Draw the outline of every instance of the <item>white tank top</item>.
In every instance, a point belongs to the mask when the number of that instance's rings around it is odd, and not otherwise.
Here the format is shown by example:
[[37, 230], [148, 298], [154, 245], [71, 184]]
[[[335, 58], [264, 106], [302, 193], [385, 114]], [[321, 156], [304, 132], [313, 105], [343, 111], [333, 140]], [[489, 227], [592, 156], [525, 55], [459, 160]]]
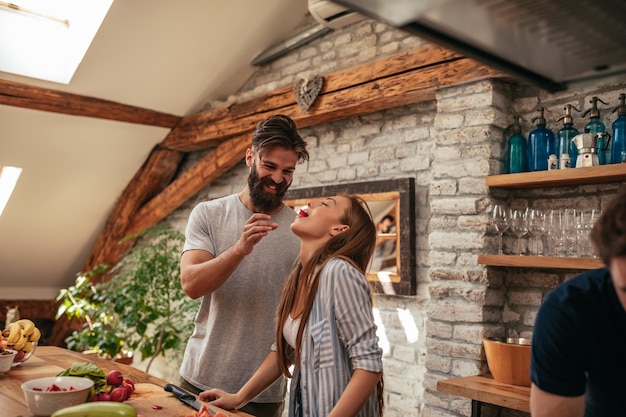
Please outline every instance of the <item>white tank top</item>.
[[295, 349], [296, 343], [297, 334], [301, 319], [299, 318], [294, 320], [289, 314], [283, 327], [283, 336], [288, 344]]

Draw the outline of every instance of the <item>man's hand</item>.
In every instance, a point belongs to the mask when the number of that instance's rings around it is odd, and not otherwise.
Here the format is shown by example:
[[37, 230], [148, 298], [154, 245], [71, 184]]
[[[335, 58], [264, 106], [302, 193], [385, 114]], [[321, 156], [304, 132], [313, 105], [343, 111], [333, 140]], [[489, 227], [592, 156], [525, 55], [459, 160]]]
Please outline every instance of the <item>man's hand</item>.
[[251, 253], [255, 245], [265, 236], [271, 231], [277, 228], [278, 224], [271, 221], [271, 217], [269, 215], [260, 213], [254, 213], [246, 222], [244, 225], [241, 237], [235, 245], [237, 250], [241, 252], [243, 255], [247, 255]]
[[181, 284], [184, 291], [190, 298], [195, 299], [214, 291], [222, 285], [231, 275], [244, 257], [251, 253], [257, 243], [271, 231], [277, 228], [278, 224], [271, 221], [271, 217], [267, 214], [255, 213], [245, 223], [239, 240], [232, 246], [216, 257], [204, 250], [189, 250], [184, 252], [181, 257]]

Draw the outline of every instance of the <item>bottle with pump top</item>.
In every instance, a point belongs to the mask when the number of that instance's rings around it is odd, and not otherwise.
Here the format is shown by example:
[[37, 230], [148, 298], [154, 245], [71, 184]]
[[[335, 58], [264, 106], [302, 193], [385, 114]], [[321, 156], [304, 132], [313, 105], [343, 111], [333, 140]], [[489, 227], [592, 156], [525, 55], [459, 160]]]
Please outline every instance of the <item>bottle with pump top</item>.
[[626, 162], [624, 159], [626, 151], [626, 94], [622, 93], [619, 97], [619, 105], [614, 108], [612, 112], [618, 111], [618, 116], [612, 125], [613, 132], [612, 141], [611, 159], [610, 161], [612, 164]]
[[563, 121], [563, 126], [557, 133], [557, 154], [560, 158], [563, 154], [568, 154], [570, 158], [571, 167], [575, 167], [575, 163], [578, 152], [577, 148], [573, 142], [572, 144], [572, 138], [580, 133], [573, 125], [573, 118], [571, 113], [572, 109], [580, 112], [580, 110], [568, 103], [564, 108], [565, 112], [565, 115], [560, 117], [557, 121]]
[[514, 123], [505, 129], [505, 134], [510, 131], [512, 134], [508, 139], [505, 159], [506, 163], [506, 173], [508, 174], [526, 172], [528, 171], [528, 147], [526, 139], [521, 133], [521, 128], [519, 120], [521, 116], [517, 115], [514, 115]]
[[540, 116], [533, 118], [531, 122], [537, 122], [537, 127], [530, 133], [528, 143], [528, 166], [530, 171], [539, 171], [548, 169], [548, 160], [549, 156], [556, 153], [556, 139], [554, 133], [545, 127], [546, 123], [544, 115], [544, 107], [541, 107], [537, 110], [540, 112]]
[[[594, 96], [590, 101], [592, 107], [583, 112], [582, 117], [584, 118], [588, 113], [590, 117], [589, 122], [584, 126], [584, 132], [596, 134], [605, 132], [606, 130], [605, 126], [600, 119], [600, 114], [596, 103], [599, 101], [604, 104], [609, 104]], [[610, 159], [611, 152], [608, 148], [609, 144], [603, 136], [598, 142], [598, 160], [600, 165], [607, 164]]]

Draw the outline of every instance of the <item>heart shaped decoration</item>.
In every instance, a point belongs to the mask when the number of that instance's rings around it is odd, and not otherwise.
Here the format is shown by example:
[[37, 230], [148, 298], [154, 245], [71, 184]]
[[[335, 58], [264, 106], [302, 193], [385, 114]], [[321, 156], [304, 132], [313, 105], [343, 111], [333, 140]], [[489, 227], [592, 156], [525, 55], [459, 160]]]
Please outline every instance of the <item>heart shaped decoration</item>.
[[313, 103], [321, 91], [323, 84], [323, 79], [321, 76], [317, 76], [311, 80], [300, 78], [296, 82], [294, 88], [295, 100], [302, 110], [302, 111], [306, 113]]

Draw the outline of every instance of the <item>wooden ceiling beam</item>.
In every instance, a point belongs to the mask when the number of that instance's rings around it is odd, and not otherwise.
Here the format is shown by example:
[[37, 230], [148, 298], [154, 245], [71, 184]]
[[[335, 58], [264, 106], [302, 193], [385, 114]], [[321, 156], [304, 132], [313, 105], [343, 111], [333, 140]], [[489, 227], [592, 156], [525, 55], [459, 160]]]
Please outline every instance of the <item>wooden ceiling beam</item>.
[[[446, 70], [441, 67], [459, 60], [469, 60], [444, 48], [431, 44], [417, 49], [401, 53], [370, 63], [324, 76], [324, 84], [313, 106], [304, 114], [295, 102], [293, 87], [282, 88], [261, 97], [242, 103], [185, 117], [176, 128], [169, 133], [162, 143], [162, 147], [188, 152], [205, 149], [215, 146], [225, 138], [253, 131], [258, 121], [271, 114], [282, 113], [299, 120], [298, 127], [304, 127], [332, 121], [325, 117], [329, 108], [337, 108], [336, 102], [353, 104], [351, 98], [364, 102], [361, 108], [356, 108], [353, 114], [346, 112], [344, 117], [359, 114], [373, 102], [382, 101], [384, 96], [402, 97], [407, 103], [419, 97], [407, 97], [404, 88], [385, 88], [386, 84], [394, 83], [393, 79], [411, 83], [416, 82], [411, 79], [416, 77], [422, 80], [420, 86], [424, 89], [424, 82], [433, 88], [445, 84], [442, 80], [432, 80], [432, 74]], [[434, 88], [428, 96], [420, 95], [421, 99], [434, 99]], [[428, 71], [428, 75], [418, 75], [423, 71]], [[489, 68], [478, 64], [473, 64], [482, 68]]]
[[145, 125], [172, 128], [176, 126], [182, 117], [133, 106], [126, 105], [110, 101], [53, 90], [5, 80], [0, 80], [0, 104], [36, 110], [119, 121]]

